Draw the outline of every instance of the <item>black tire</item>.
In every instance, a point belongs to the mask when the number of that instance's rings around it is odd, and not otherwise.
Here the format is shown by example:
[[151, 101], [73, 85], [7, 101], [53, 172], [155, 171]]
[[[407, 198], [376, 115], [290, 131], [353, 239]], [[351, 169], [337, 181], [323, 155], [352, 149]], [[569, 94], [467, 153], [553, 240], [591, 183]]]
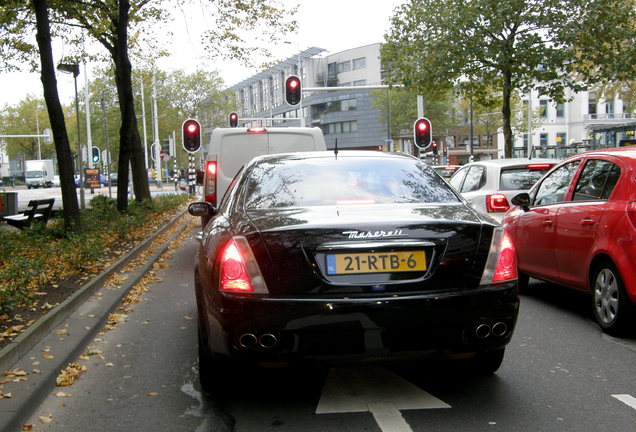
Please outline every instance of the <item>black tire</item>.
[[609, 334], [616, 335], [625, 333], [634, 319], [635, 309], [636, 309], [626, 293], [623, 281], [616, 267], [611, 261], [607, 260], [598, 265], [595, 269], [591, 280], [592, 300], [593, 311], [596, 321], [604, 332]]

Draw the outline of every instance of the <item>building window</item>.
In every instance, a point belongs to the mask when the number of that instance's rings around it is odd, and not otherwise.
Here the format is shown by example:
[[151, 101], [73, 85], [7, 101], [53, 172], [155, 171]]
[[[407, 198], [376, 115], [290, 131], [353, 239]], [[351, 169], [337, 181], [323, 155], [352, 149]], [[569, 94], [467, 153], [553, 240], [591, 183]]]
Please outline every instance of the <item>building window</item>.
[[524, 133], [522, 137], [523, 137], [523, 147], [526, 148], [528, 147], [528, 134], [526, 133]]
[[345, 100], [341, 100], [341, 111], [347, 111], [356, 110], [357, 108], [357, 99], [349, 99]]
[[597, 92], [593, 91], [588, 93], [588, 114], [592, 115], [596, 115], [597, 113]]
[[366, 58], [364, 57], [362, 58], [358, 58], [353, 60], [353, 68], [354, 70], [357, 69], [365, 68], [366, 66]]
[[350, 60], [339, 63], [338, 64], [338, 71], [339, 73], [344, 72], [346, 72], [351, 70], [351, 62]]
[[362, 86], [366, 85], [366, 79], [361, 79], [363, 80], [359, 80], [353, 81], [353, 86]]
[[548, 143], [548, 134], [546, 133], [541, 133], [540, 136], [540, 146], [542, 147], [546, 147]]
[[547, 119], [548, 117], [548, 101], [546, 100], [540, 100], [540, 117], [543, 119]]
[[607, 101], [605, 105], [606, 105], [606, 110], [607, 118], [614, 118], [614, 101]]
[[326, 124], [327, 128], [326, 133], [328, 134], [351, 133], [358, 132], [357, 121], [347, 121], [345, 122], [337, 122]]
[[557, 132], [556, 143], [557, 147], [560, 148], [565, 147], [563, 146], [567, 145], [567, 133], [563, 132], [559, 132], [558, 134]]
[[556, 117], [559, 118], [564, 118], [565, 116], [565, 104], [563, 103], [558, 103], [556, 106]]

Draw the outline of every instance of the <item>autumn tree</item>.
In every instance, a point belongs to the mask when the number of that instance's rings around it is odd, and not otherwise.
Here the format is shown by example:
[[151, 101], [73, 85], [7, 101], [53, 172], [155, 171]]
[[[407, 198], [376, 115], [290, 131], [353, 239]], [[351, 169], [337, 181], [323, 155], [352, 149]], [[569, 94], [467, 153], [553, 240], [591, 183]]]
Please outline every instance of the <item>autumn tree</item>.
[[[379, 121], [385, 123], [390, 119], [390, 136], [394, 139], [405, 134], [412, 136], [414, 123], [418, 116], [417, 107], [417, 92], [412, 89], [396, 87], [389, 89], [372, 90], [371, 94], [372, 98], [372, 106], [379, 111]], [[423, 97], [424, 101], [424, 115], [432, 122], [434, 137], [445, 135], [448, 129], [454, 126], [453, 105], [453, 99], [451, 90]]]
[[[596, 79], [610, 76], [617, 66], [608, 67], [602, 66], [623, 53], [630, 54], [630, 59], [620, 61], [620, 65], [634, 64], [633, 45], [634, 4], [632, 0], [512, 0], [503, 2], [499, 0], [411, 0], [396, 9], [382, 49], [383, 59], [390, 64], [389, 82], [399, 82], [423, 92], [433, 89], [452, 87], [463, 80], [472, 83], [471, 90], [477, 96], [485, 87], [495, 85], [501, 92], [500, 106], [502, 114], [505, 156], [511, 157], [513, 143], [511, 99], [518, 93], [535, 89], [559, 102], [564, 100], [565, 89], [582, 90], [589, 81], [582, 81], [576, 71], [585, 70], [585, 78]], [[604, 31], [615, 26], [625, 31]], [[585, 35], [593, 27], [594, 39]], [[612, 55], [604, 56], [603, 50], [611, 51]]]

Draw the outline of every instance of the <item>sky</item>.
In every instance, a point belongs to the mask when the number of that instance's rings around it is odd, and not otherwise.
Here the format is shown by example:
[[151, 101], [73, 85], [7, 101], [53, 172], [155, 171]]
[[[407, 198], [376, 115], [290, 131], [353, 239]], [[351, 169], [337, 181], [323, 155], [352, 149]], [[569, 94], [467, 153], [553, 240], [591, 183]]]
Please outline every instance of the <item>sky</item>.
[[[297, 0], [300, 5], [296, 18], [298, 22], [298, 32], [288, 36], [289, 45], [284, 43], [270, 48], [278, 58], [283, 59], [293, 56], [300, 50], [313, 46], [325, 49], [329, 53], [336, 53], [347, 49], [383, 41], [383, 36], [389, 28], [389, 20], [396, 6], [401, 4], [406, 0]], [[258, 70], [248, 68], [236, 62], [209, 61], [203, 59], [203, 50], [199, 42], [198, 30], [210, 24], [204, 21], [198, 21], [200, 15], [195, 13], [186, 27], [184, 15], [177, 17], [172, 29], [174, 34], [166, 41], [166, 48], [171, 52], [171, 56], [158, 62], [159, 67], [166, 70], [177, 68], [189, 69], [186, 67], [195, 63], [192, 59], [198, 59], [201, 65], [219, 70], [222, 77], [228, 87], [241, 81], [258, 72]], [[37, 73], [22, 73], [0, 73], [0, 107], [16, 104], [30, 94], [42, 98], [42, 87]], [[69, 103], [74, 95], [72, 75], [59, 74], [57, 78], [60, 97], [63, 103]], [[54, 42], [54, 55], [60, 58], [65, 48], [58, 42]], [[84, 87], [85, 71], [82, 67], [78, 81], [79, 92]], [[287, 5], [297, 4], [292, 0], [280, 0]], [[88, 76], [90, 80], [91, 64], [88, 64]]]

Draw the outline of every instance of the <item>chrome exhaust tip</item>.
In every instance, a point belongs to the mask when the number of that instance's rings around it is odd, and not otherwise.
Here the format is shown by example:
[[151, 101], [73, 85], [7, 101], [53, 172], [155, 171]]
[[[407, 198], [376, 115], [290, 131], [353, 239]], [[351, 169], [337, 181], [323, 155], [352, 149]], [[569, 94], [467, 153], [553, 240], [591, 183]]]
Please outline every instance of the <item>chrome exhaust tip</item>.
[[507, 325], [502, 322], [498, 322], [492, 326], [492, 332], [493, 336], [500, 337], [506, 334], [507, 332]]
[[246, 333], [241, 335], [240, 335], [238, 339], [239, 345], [244, 348], [252, 348], [257, 345], [258, 341], [257, 336], [251, 333]]
[[491, 333], [491, 329], [489, 325], [487, 324], [481, 324], [476, 328], [475, 332], [476, 336], [482, 339], [489, 337]]
[[266, 334], [261, 335], [258, 340], [259, 345], [263, 348], [268, 349], [272, 348], [277, 345], [278, 341], [276, 336], [272, 334], [268, 333], [264, 333]]

